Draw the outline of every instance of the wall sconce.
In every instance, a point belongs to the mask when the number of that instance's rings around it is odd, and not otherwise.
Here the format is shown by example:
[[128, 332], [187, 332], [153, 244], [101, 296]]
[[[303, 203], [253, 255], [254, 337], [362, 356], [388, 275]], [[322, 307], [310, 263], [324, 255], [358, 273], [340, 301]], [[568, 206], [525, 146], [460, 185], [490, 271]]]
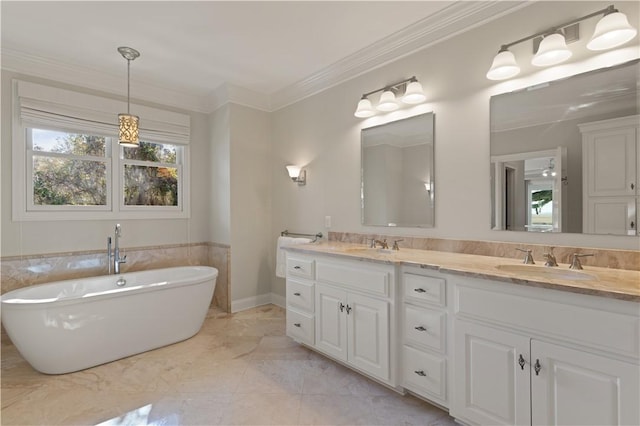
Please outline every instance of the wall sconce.
[[301, 186], [306, 184], [306, 170], [302, 170], [302, 166], [291, 165], [287, 165], [286, 168], [291, 179], [299, 185]]
[[139, 117], [135, 115], [130, 115], [130, 63], [141, 55], [136, 49], [128, 47], [118, 47], [118, 51], [127, 61], [127, 113], [118, 114], [119, 122], [119, 145], [126, 147], [137, 148], [139, 145], [139, 139], [138, 135], [139, 129]]
[[[413, 77], [401, 81], [367, 93], [363, 94], [361, 99], [358, 104], [354, 115], [359, 118], [366, 118], [375, 115], [376, 111], [388, 112], [397, 110], [400, 106], [396, 97], [398, 94], [403, 93], [401, 101], [406, 104], [418, 104], [424, 102], [426, 99], [422, 86], [414, 75]], [[368, 97], [378, 92], [382, 92], [378, 103], [374, 109], [371, 102]]]
[[579, 39], [579, 22], [600, 15], [605, 14], [597, 24], [592, 38], [587, 44], [587, 48], [595, 51], [611, 49], [626, 43], [636, 36], [637, 30], [629, 24], [627, 16], [616, 9], [613, 4], [606, 8], [556, 26], [549, 29], [501, 46], [500, 50], [494, 59], [486, 77], [491, 80], [504, 80], [519, 74], [520, 69], [513, 54], [508, 49], [512, 46], [530, 40], [534, 41], [534, 55], [530, 63], [535, 66], [549, 66], [561, 63], [569, 59], [572, 53], [565, 44], [569, 41], [575, 41]]

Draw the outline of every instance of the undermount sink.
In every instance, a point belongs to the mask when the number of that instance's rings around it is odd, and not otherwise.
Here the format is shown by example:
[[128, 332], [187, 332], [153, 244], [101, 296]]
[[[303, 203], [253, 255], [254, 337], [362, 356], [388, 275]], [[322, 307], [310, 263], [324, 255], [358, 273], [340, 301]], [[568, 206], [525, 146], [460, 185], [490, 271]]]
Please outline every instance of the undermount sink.
[[516, 274], [527, 277], [554, 278], [568, 280], [594, 280], [597, 278], [590, 274], [584, 272], [568, 269], [561, 269], [558, 267], [549, 267], [526, 264], [502, 264], [495, 267], [502, 271]]
[[349, 253], [359, 252], [362, 253], [394, 253], [395, 251], [391, 249], [376, 248], [362, 247], [351, 247], [349, 248], [344, 248], [343, 251]]

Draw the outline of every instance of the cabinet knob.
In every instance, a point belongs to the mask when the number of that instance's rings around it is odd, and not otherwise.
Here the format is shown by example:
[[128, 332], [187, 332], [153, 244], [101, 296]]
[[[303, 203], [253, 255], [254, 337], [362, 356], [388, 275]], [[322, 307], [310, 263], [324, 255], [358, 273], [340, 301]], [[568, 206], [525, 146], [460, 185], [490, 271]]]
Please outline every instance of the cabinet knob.
[[339, 306], [339, 308], [340, 312], [344, 312], [345, 305], [344, 304], [340, 302], [338, 306]]
[[415, 288], [414, 291], [420, 293], [425, 293], [426, 291], [425, 289], [421, 288]]
[[632, 183], [631, 182], [630, 187], [633, 191], [635, 189], [635, 185], [636, 184]]
[[635, 224], [634, 221], [631, 221], [630, 225], [631, 229], [634, 229], [635, 228]]
[[296, 327], [301, 327], [301, 324], [299, 323], [294, 323], [293, 325]]
[[295, 291], [294, 296], [301, 296], [301, 293], [297, 292], [296, 293]]
[[423, 332], [427, 330], [428, 329], [423, 326], [418, 326], [414, 327], [415, 329], [416, 330]]
[[345, 309], [346, 309], [347, 314], [349, 314], [352, 309], [349, 305], [346, 305]]
[[538, 358], [536, 361], [534, 365], [534, 369], [536, 374], [536, 376], [538, 376], [541, 370], [541, 365]]
[[518, 363], [520, 366], [522, 370], [524, 370], [525, 362], [524, 358], [523, 358], [522, 354], [520, 354], [518, 359]]
[[415, 374], [416, 374], [423, 377], [427, 376], [427, 374], [423, 371], [425, 370], [417, 370], [413, 372], [415, 372]]

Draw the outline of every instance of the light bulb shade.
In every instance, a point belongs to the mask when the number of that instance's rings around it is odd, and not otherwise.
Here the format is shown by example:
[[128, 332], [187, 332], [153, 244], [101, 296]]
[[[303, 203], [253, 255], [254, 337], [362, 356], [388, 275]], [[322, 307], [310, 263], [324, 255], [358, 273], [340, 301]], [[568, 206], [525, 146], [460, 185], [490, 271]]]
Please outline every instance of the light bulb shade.
[[378, 105], [376, 106], [377, 110], [387, 112], [397, 110], [399, 106], [396, 100], [395, 95], [391, 90], [387, 90], [382, 93]]
[[486, 75], [487, 79], [494, 80], [504, 80], [515, 76], [520, 73], [520, 68], [516, 62], [515, 57], [510, 51], [503, 49], [495, 56], [490, 69]]
[[301, 170], [301, 166], [291, 165], [287, 165], [286, 168], [290, 177], [291, 178], [295, 180], [299, 177]]
[[359, 102], [356, 110], [354, 115], [359, 118], [366, 118], [375, 115], [375, 112], [369, 99], [363, 97]]
[[402, 98], [402, 102], [409, 104], [418, 104], [424, 102], [426, 99], [422, 86], [418, 81], [413, 81], [408, 84], [404, 95]]
[[132, 147], [134, 148], [139, 146], [138, 128], [139, 118], [138, 116], [127, 114], [118, 114], [119, 122], [119, 144], [125, 147]]
[[552, 66], [564, 62], [572, 56], [572, 52], [567, 48], [565, 38], [561, 33], [555, 33], [544, 37], [540, 44], [537, 52], [530, 63], [535, 66]]
[[621, 45], [633, 39], [637, 35], [637, 30], [629, 24], [628, 20], [625, 14], [616, 11], [616, 12], [605, 15], [597, 24], [593, 35], [591, 39], [587, 44], [587, 48], [594, 51], [610, 49]]

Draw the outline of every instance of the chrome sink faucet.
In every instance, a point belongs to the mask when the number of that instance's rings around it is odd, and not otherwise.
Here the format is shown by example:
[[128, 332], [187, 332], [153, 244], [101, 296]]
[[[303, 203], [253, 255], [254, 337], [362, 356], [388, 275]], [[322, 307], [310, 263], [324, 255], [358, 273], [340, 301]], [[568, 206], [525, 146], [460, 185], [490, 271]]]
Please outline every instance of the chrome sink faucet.
[[526, 253], [523, 262], [525, 264], [535, 264], [534, 260], [532, 256], [532, 250], [528, 249], [524, 249], [516, 248], [516, 250]]
[[374, 242], [374, 248], [379, 244], [382, 249], [388, 249], [388, 244], [386, 239], [382, 240], [383, 241], [379, 240], [376, 239]]
[[556, 267], [558, 266], [556, 258], [554, 254], [553, 253], [553, 247], [550, 247], [549, 252], [544, 253], [543, 256], [544, 256], [546, 260], [545, 265], [547, 267]]
[[572, 256], [572, 261], [570, 267], [569, 266], [570, 269], [581, 270], [583, 269], [582, 265], [579, 259], [581, 257], [595, 256], [595, 254], [584, 254], [574, 253]]

